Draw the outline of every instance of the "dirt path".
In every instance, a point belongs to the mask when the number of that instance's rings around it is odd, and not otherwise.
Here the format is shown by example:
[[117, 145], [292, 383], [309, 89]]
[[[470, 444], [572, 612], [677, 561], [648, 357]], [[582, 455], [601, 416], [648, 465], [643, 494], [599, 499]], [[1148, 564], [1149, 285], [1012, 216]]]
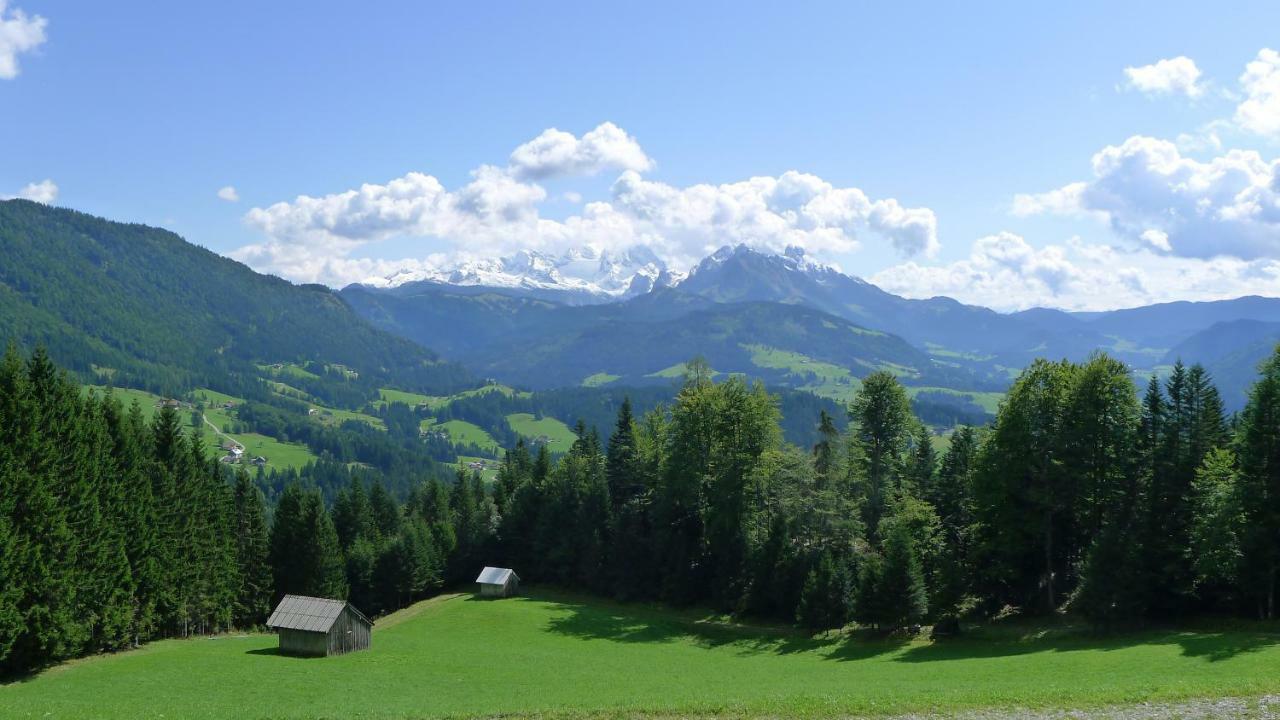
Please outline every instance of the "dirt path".
[[239, 447], [243, 452], [245, 449], [245, 445], [228, 434], [222, 431], [202, 413], [201, 418], [214, 432], [217, 436], [224, 438]]
[[1187, 720], [1241, 719], [1254, 720], [1280, 720], [1280, 696], [1270, 695], [1257, 698], [1221, 698], [1116, 706], [1084, 710], [1038, 710], [1016, 709], [978, 711], [955, 714], [931, 714], [894, 716], [891, 720]]

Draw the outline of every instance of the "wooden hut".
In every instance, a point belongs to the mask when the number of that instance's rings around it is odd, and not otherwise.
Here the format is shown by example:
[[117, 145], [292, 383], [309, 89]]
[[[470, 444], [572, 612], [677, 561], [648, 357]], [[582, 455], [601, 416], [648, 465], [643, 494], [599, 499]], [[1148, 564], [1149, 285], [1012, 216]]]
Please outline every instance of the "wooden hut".
[[476, 580], [480, 587], [480, 596], [485, 597], [509, 597], [518, 591], [520, 578], [512, 569], [490, 567], [486, 566]]
[[368, 649], [371, 643], [372, 622], [350, 603], [344, 601], [286, 594], [267, 622], [267, 626], [278, 631], [280, 651], [285, 654], [311, 656], [327, 656]]

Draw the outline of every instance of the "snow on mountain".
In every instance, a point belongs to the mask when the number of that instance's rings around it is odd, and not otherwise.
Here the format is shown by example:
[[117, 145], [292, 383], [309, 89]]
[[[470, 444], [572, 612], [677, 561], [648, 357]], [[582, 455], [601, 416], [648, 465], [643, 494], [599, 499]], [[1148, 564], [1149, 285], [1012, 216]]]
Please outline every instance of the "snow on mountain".
[[570, 250], [560, 255], [531, 251], [521, 251], [505, 258], [462, 261], [452, 267], [403, 270], [385, 277], [367, 280], [364, 284], [372, 287], [389, 288], [420, 281], [459, 286], [489, 287], [563, 293], [604, 302], [645, 293], [657, 287], [674, 284], [681, 277], [671, 273], [663, 262], [648, 248], [639, 245], [618, 254], [590, 246]]

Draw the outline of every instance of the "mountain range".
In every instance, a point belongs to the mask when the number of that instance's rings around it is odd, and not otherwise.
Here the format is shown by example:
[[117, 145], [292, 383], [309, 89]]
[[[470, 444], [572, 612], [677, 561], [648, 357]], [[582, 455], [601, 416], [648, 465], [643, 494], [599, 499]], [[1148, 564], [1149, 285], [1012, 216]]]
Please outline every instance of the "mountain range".
[[722, 248], [682, 275], [672, 272], [644, 247], [617, 254], [591, 248], [556, 256], [527, 252], [503, 259], [472, 261], [446, 271], [406, 273], [336, 291], [266, 276], [161, 229], [115, 222], [22, 200], [0, 201], [0, 340], [48, 346], [59, 362], [86, 376], [158, 390], [180, 390], [230, 377], [260, 375], [262, 364], [295, 363], [358, 369], [374, 384], [441, 396], [491, 379], [534, 390], [576, 386], [618, 388], [671, 383], [688, 359], [701, 354], [720, 373], [742, 373], [833, 400], [847, 401], [865, 375], [879, 368], [895, 372], [915, 395], [987, 408], [1025, 364], [1037, 357], [1080, 359], [1101, 348], [1128, 363], [1139, 381], [1179, 360], [1206, 364], [1231, 407], [1240, 407], [1257, 364], [1280, 339], [1280, 299], [1256, 297], [1205, 303], [1180, 302], [1099, 313], [1073, 313], [1043, 308], [1007, 314], [941, 297], [918, 299], [899, 297], [793, 250], [776, 256], [743, 246]]
[[[1101, 349], [1130, 364], [1139, 380], [1178, 361], [1203, 363], [1218, 376], [1229, 406], [1241, 406], [1253, 369], [1280, 337], [1270, 322], [1280, 320], [1280, 298], [1247, 297], [1217, 302], [1179, 302], [1105, 312], [1075, 313], [1043, 308], [1005, 314], [948, 298], [908, 299], [815, 261], [793, 248], [778, 256], [739, 246], [722, 248], [679, 277], [650, 259], [651, 274], [633, 281], [615, 273], [611, 291], [582, 292], [586, 276], [541, 272], [535, 278], [519, 270], [529, 265], [524, 256], [494, 263], [507, 269], [500, 283], [486, 285], [478, 275], [463, 273], [460, 283], [442, 277], [344, 288], [340, 294], [359, 313], [379, 327], [430, 346], [480, 372], [535, 388], [603, 381], [634, 384], [659, 381], [672, 368], [672, 359], [703, 354], [721, 371], [749, 373], [833, 396], [844, 395], [826, 364], [846, 370], [853, 380], [876, 368], [891, 368], [913, 386], [971, 392], [1000, 391], [1023, 366], [1037, 357], [1081, 359]], [[1232, 333], [1218, 326], [1243, 321], [1258, 323]], [[596, 251], [601, 267], [620, 268]], [[881, 336], [895, 338], [891, 349]]]

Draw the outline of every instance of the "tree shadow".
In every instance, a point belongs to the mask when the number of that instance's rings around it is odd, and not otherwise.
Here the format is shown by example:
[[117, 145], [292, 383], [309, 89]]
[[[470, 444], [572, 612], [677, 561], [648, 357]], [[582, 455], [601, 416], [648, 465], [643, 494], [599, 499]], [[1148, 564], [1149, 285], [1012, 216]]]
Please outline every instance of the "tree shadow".
[[840, 643], [833, 652], [828, 655], [828, 659], [846, 662], [850, 661], [865, 660], [899, 651], [911, 643], [911, 638], [900, 634], [887, 634], [882, 632], [870, 630], [856, 630], [849, 633], [844, 642]]
[[1216, 662], [1232, 658], [1242, 654], [1256, 652], [1280, 643], [1280, 635], [1272, 633], [1239, 631], [1231, 633], [1178, 633], [1173, 640], [1180, 645], [1184, 656], [1203, 658], [1211, 662]]
[[274, 656], [286, 659], [295, 660], [309, 660], [322, 659], [326, 656], [307, 655], [303, 655], [284, 652], [278, 647], [258, 648], [245, 651], [246, 655], [267, 656]]
[[959, 637], [922, 643], [911, 636], [862, 629], [813, 637], [793, 628], [732, 623], [708, 614], [637, 604], [625, 604], [549, 593], [510, 599], [554, 603], [560, 612], [547, 623], [548, 631], [578, 639], [633, 643], [691, 642], [706, 649], [730, 646], [740, 654], [789, 654], [818, 652], [826, 659], [843, 662], [893, 655], [894, 662], [919, 663], [1009, 657], [1049, 652], [1114, 651], [1144, 645], [1178, 645], [1183, 655], [1217, 662], [1280, 644], [1280, 629], [1246, 626], [1227, 629], [1152, 629], [1105, 635], [1094, 634], [1078, 624], [1049, 622], [980, 626]]

